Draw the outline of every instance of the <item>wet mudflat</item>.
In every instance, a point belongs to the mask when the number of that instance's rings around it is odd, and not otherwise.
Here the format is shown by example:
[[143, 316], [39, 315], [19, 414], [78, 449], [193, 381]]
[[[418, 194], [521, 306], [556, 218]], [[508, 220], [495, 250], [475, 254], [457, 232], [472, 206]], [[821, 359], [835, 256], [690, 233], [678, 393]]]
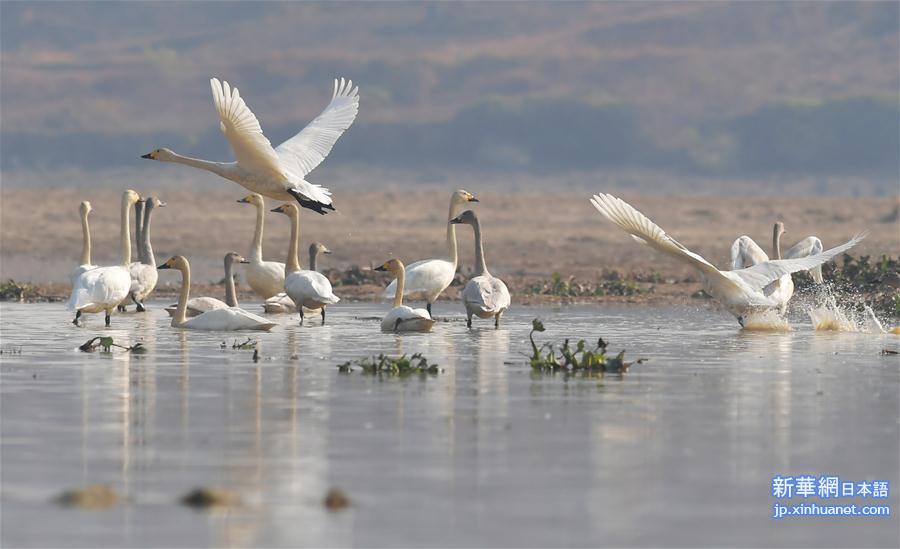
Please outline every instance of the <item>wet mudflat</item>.
[[[452, 317], [427, 335], [381, 335], [377, 319], [388, 306], [347, 304], [331, 309], [324, 328], [316, 318], [299, 328], [295, 315], [275, 317], [283, 324], [268, 334], [248, 334], [258, 340], [259, 362], [252, 361], [253, 351], [231, 349], [249, 335], [172, 330], [159, 302], [150, 313], [114, 316], [112, 329], [103, 329], [101, 316], [91, 316], [86, 327], [75, 328], [61, 304], [0, 304], [0, 502], [0, 543], [4, 546], [601, 546], [658, 545], [897, 546], [900, 481], [900, 361], [879, 352], [900, 347], [900, 336], [813, 332], [807, 319], [797, 318], [792, 333], [743, 333], [731, 317], [699, 307], [610, 306], [512, 309], [500, 331], [484, 320], [467, 331], [458, 305], [440, 302], [435, 315]], [[890, 480], [889, 500], [836, 500], [847, 503], [891, 505], [889, 518], [772, 518], [771, 477], [803, 474]], [[525, 356], [533, 317], [542, 318], [547, 329], [537, 341], [604, 337], [613, 352], [626, 348], [628, 358], [649, 358], [623, 375], [578, 379], [533, 374]], [[400, 378], [338, 372], [337, 363], [380, 353], [421, 353], [444, 370], [435, 376]], [[106, 510], [67, 509], [51, 500], [65, 490], [96, 484], [111, 486], [119, 499]], [[195, 511], [178, 500], [198, 485], [223, 489], [238, 496], [239, 504], [213, 511]], [[145, 343], [145, 354], [81, 352], [76, 347], [95, 335], [110, 335], [120, 344]], [[330, 512], [322, 502], [331, 487], [344, 491], [351, 506]]]

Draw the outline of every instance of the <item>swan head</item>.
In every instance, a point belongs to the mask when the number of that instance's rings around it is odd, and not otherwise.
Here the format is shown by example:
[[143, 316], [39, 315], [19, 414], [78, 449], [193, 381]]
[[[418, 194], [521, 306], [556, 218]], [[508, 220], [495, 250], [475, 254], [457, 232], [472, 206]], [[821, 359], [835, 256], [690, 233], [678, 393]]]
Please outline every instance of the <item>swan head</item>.
[[183, 256], [174, 256], [167, 260], [156, 268], [160, 270], [174, 269], [181, 270], [185, 269], [188, 265], [187, 259]]
[[145, 199], [144, 201], [146, 209], [152, 209], [156, 207], [165, 207], [167, 204], [159, 199], [157, 196], [152, 196]]
[[130, 207], [137, 203], [141, 198], [139, 194], [133, 190], [129, 189], [125, 191], [124, 190], [122, 198], [123, 205]]
[[475, 213], [471, 210], [467, 210], [455, 218], [450, 221], [451, 224], [462, 224], [475, 225], [478, 221]]
[[452, 202], [456, 204], [464, 204], [468, 202], [479, 202], [475, 195], [463, 189], [459, 189], [453, 193], [452, 198]]
[[786, 229], [784, 227], [784, 223], [780, 221], [779, 221], [774, 224], [773, 232], [776, 237], [784, 235], [786, 233]]
[[163, 161], [172, 161], [176, 157], [174, 152], [169, 149], [165, 148], [160, 148], [152, 151], [151, 152], [141, 156], [141, 158], [148, 159]]
[[331, 254], [332, 252], [323, 244], [319, 242], [313, 242], [309, 248], [309, 252], [312, 256], [320, 253], [325, 254]]
[[226, 269], [231, 265], [235, 263], [249, 264], [250, 262], [244, 258], [239, 254], [235, 252], [228, 252], [224, 257], [224, 262]]
[[87, 217], [92, 210], [91, 202], [87, 201], [80, 202], [79, 211], [82, 216]]
[[276, 213], [281, 213], [290, 216], [294, 215], [295, 213], [299, 214], [298, 208], [295, 204], [291, 203], [285, 203], [269, 211]]
[[404, 268], [402, 261], [396, 258], [392, 258], [387, 261], [380, 266], [373, 269], [376, 271], [385, 271], [390, 272], [395, 274], [401, 272], [403, 272]]
[[258, 206], [263, 206], [264, 202], [262, 196], [256, 193], [252, 193], [237, 201], [239, 203], [248, 204], [252, 204]]

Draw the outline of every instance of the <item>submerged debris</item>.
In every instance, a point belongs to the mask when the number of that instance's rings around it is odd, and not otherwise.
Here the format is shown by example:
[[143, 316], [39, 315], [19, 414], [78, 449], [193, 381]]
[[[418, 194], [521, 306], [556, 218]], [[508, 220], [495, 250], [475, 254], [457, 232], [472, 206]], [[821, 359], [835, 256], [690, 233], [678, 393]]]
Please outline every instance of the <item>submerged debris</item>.
[[349, 373], [354, 371], [353, 366], [358, 366], [363, 374], [373, 375], [380, 374], [403, 377], [415, 374], [424, 375], [436, 375], [444, 371], [435, 364], [429, 364], [427, 359], [420, 353], [416, 353], [408, 357], [405, 353], [396, 359], [383, 354], [376, 356], [353, 360], [337, 365], [340, 373]]
[[882, 355], [896, 355], [900, 354], [900, 351], [898, 351], [887, 349], [882, 349], [881, 354]]
[[230, 491], [224, 489], [197, 487], [181, 498], [180, 502], [184, 505], [197, 509], [204, 509], [235, 506], [240, 504], [240, 499], [238, 495]]
[[338, 511], [349, 507], [351, 503], [346, 494], [338, 488], [331, 488], [326, 495], [323, 501], [324, 506], [331, 512]]
[[112, 347], [117, 347], [133, 353], [138, 353], [138, 354], [146, 352], [146, 348], [139, 342], [129, 346], [123, 346], [115, 343], [112, 337], [106, 336], [98, 336], [90, 339], [80, 346], [79, 349], [84, 352], [94, 352], [99, 347], [103, 351], [101, 352], [110, 353]]
[[570, 340], [566, 338], [558, 352], [552, 343], [545, 343], [538, 347], [533, 338], [533, 333], [546, 331], [540, 319], [534, 319], [529, 337], [533, 350], [530, 361], [533, 371], [541, 373], [551, 373], [564, 372], [567, 376], [578, 374], [588, 377], [601, 376], [605, 373], [625, 373], [633, 363], [642, 363], [646, 359], [640, 359], [635, 362], [624, 362], [624, 350], [614, 357], [607, 357], [606, 350], [608, 345], [602, 338], [598, 338], [596, 346], [592, 349], [587, 348], [585, 340], [579, 340], [574, 346], [570, 345]]
[[118, 500], [118, 495], [111, 487], [104, 485], [92, 485], [81, 489], [70, 490], [63, 493], [55, 499], [55, 502], [66, 507], [75, 507], [90, 510], [102, 510], [107, 509], [115, 505]]
[[[258, 341], [248, 337], [246, 341], [239, 343], [235, 340], [232, 345], [232, 349], [237, 350], [253, 350], [257, 349]], [[222, 344], [222, 348], [225, 348], [226, 345], [224, 341]]]

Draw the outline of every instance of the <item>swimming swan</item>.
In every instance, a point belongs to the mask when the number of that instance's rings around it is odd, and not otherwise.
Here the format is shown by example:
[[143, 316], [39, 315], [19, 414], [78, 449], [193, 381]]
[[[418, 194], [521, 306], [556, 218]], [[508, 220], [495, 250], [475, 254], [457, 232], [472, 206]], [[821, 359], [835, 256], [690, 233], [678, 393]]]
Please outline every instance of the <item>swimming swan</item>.
[[[784, 225], [781, 221], [775, 223], [773, 230], [773, 259], [795, 259], [817, 254], [823, 252], [823, 246], [821, 240], [815, 236], [811, 236], [797, 243], [782, 256], [781, 251], [781, 238], [785, 232]], [[761, 248], [748, 236], [743, 235], [734, 241], [731, 248], [732, 270], [747, 268], [770, 259]], [[788, 304], [794, 292], [794, 285], [790, 274], [786, 274], [764, 288], [764, 294], [779, 302], [779, 313], [784, 316]], [[820, 285], [823, 281], [821, 264], [809, 270], [814, 281]]]
[[467, 327], [471, 328], [472, 316], [475, 315], [481, 318], [495, 318], [495, 327], [499, 327], [500, 318], [510, 304], [510, 295], [507, 287], [502, 280], [490, 274], [487, 269], [483, 253], [482, 235], [479, 221], [474, 211], [468, 210], [452, 220], [451, 224], [467, 224], [473, 226], [475, 243], [475, 269], [474, 276], [467, 283], [462, 293], [462, 298], [467, 314]]
[[285, 274], [285, 263], [263, 260], [262, 244], [264, 231], [264, 225], [265, 207], [263, 198], [259, 194], [253, 193], [237, 201], [239, 203], [252, 204], [256, 209], [256, 223], [254, 235], [249, 254], [249, 261], [245, 270], [249, 286], [264, 299], [268, 299], [283, 291]]
[[[146, 310], [143, 303], [156, 286], [158, 279], [158, 275], [155, 258], [150, 241], [150, 229], [152, 212], [154, 208], [167, 206], [158, 197], [153, 196], [135, 204], [137, 241], [139, 261], [130, 264], [129, 269], [132, 281], [129, 297], [136, 304], [138, 313]], [[124, 302], [119, 305], [119, 310], [125, 311]], [[141, 224], [136, 219], [143, 214], [143, 219]], [[144, 208], [139, 207], [142, 203]]]
[[721, 271], [697, 254], [693, 253], [669, 236], [659, 227], [623, 200], [608, 194], [593, 195], [591, 202], [600, 213], [638, 241], [689, 264], [699, 272], [706, 291], [743, 324], [743, 317], [749, 312], [760, 312], [776, 307], [780, 304], [763, 293], [765, 286], [787, 274], [802, 270], [808, 270], [829, 260], [853, 247], [867, 235], [864, 231], [845, 244], [805, 258], [766, 261], [745, 269], [729, 271]]
[[[296, 307], [293, 301], [286, 293], [282, 292], [266, 300], [264, 304], [264, 311], [267, 313], [292, 313], [296, 312]], [[321, 243], [315, 242], [309, 246], [309, 262], [311, 271], [317, 271], [317, 258], [319, 253], [327, 254], [331, 254], [331, 251]]]
[[91, 202], [87, 201], [82, 201], [79, 207], [79, 211], [81, 220], [83, 241], [83, 245], [80, 264], [74, 270], [70, 276], [70, 281], [74, 284], [76, 279], [82, 274], [87, 271], [98, 267], [91, 263], [91, 238], [88, 217], [92, 210]]
[[403, 263], [398, 259], [390, 259], [381, 266], [374, 269], [376, 271], [388, 271], [396, 276], [396, 288], [393, 303], [393, 307], [381, 321], [381, 330], [387, 332], [430, 332], [435, 322], [428, 311], [420, 308], [414, 309], [402, 304], [405, 281], [405, 271]]
[[259, 330], [268, 331], [277, 325], [257, 315], [248, 312], [237, 307], [232, 307], [210, 310], [191, 318], [186, 317], [187, 303], [189, 299], [190, 279], [190, 267], [187, 259], [182, 256], [174, 256], [158, 267], [159, 270], [168, 269], [178, 269], [182, 275], [182, 286], [180, 291], [177, 309], [171, 323], [172, 327], [186, 329], [217, 331]]
[[[407, 266], [405, 270], [406, 284], [404, 295], [409, 296], [413, 294], [424, 294], [426, 302], [426, 308], [430, 315], [432, 305], [437, 298], [452, 282], [456, 273], [458, 258], [455, 225], [449, 222], [457, 216], [462, 207], [468, 202], [478, 202], [474, 195], [464, 190], [457, 190], [451, 195], [446, 232], [447, 259], [432, 259], [417, 261]], [[397, 281], [393, 280], [384, 290], [383, 297], [390, 298], [395, 292]]]
[[338, 139], [351, 125], [357, 116], [359, 100], [358, 91], [349, 80], [335, 78], [333, 96], [327, 107], [303, 130], [274, 149], [263, 133], [258, 120], [241, 97], [237, 88], [213, 77], [210, 81], [214, 101], [220, 120], [220, 128], [228, 141], [236, 158], [236, 162], [214, 162], [182, 156], [164, 148], [145, 154], [142, 158], [183, 164], [208, 171], [235, 182], [251, 191], [279, 200], [297, 200], [300, 205], [322, 214], [334, 209], [330, 192], [327, 188], [307, 182], [304, 178], [325, 159]]
[[[230, 252], [224, 256], [225, 290], [225, 300], [224, 302], [216, 298], [210, 297], [197, 297], [188, 299], [186, 306], [186, 317], [194, 317], [213, 309], [221, 309], [239, 306], [237, 300], [233, 274], [233, 266], [234, 262], [247, 263], [245, 259], [235, 252]], [[165, 308], [170, 317], [174, 317], [178, 307], [177, 303]]]
[[67, 309], [77, 311], [73, 323], [77, 325], [82, 313], [92, 313], [105, 312], [105, 326], [110, 326], [111, 313], [121, 301], [127, 297], [131, 287], [131, 279], [129, 268], [131, 261], [130, 222], [130, 209], [141, 198], [135, 191], [129, 189], [123, 193], [121, 201], [120, 226], [120, 237], [122, 257], [122, 263], [116, 266], [98, 267], [82, 272], [74, 282]]
[[319, 309], [323, 325], [325, 321], [325, 309], [327, 305], [337, 303], [340, 299], [334, 293], [330, 282], [327, 277], [313, 270], [302, 270], [299, 263], [298, 250], [300, 237], [299, 232], [299, 209], [293, 203], [286, 203], [270, 211], [287, 215], [291, 222], [291, 231], [284, 284], [284, 291], [295, 305], [302, 325], [304, 317], [303, 307], [314, 310]]

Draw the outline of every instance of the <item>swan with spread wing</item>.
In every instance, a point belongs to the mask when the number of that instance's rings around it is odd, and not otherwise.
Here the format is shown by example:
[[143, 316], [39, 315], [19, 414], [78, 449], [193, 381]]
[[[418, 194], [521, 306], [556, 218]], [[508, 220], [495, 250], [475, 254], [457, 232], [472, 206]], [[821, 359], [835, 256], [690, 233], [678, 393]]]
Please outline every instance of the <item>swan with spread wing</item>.
[[265, 196], [280, 200], [296, 200], [301, 206], [322, 214], [334, 209], [330, 189], [307, 182], [305, 177], [325, 159], [338, 139], [353, 123], [358, 113], [359, 95], [351, 80], [335, 79], [333, 97], [325, 110], [300, 132], [277, 147], [273, 147], [262, 131], [259, 121], [246, 104], [236, 87], [231, 87], [228, 82], [212, 78], [210, 82], [214, 101], [220, 120], [220, 127], [230, 145], [235, 157], [236, 162], [215, 162], [182, 156], [166, 148], [157, 149], [141, 157], [144, 158], [182, 164], [209, 171]]
[[593, 195], [591, 203], [603, 216], [633, 237], [637, 241], [656, 249], [690, 265], [699, 272], [706, 292], [735, 316], [742, 325], [746, 315], [779, 307], [780, 303], [763, 292], [765, 287], [785, 275], [802, 270], [809, 270], [828, 261], [859, 243], [868, 233], [860, 233], [846, 243], [820, 253], [801, 258], [763, 261], [751, 267], [729, 271], [721, 271], [699, 255], [690, 251], [667, 234], [649, 219], [623, 200], [608, 194]]

